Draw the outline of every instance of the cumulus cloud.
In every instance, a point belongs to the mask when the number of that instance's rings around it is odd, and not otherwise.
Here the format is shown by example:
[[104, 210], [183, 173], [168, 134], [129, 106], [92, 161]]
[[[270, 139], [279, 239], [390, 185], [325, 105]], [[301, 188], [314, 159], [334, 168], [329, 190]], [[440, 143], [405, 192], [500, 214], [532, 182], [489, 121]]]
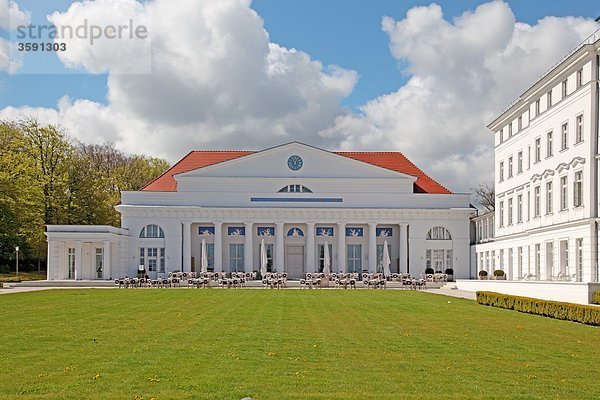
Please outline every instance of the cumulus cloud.
[[339, 101], [351, 93], [358, 78], [357, 73], [337, 66], [324, 66], [304, 52], [271, 42], [262, 20], [250, 6], [250, 0], [179, 0], [176, 7], [172, 1], [98, 0], [94, 2], [75, 2], [66, 12], [53, 14], [48, 18], [57, 25], [80, 24], [85, 18], [100, 24], [114, 24], [129, 20], [149, 25], [151, 70], [149, 75], [126, 73], [143, 66], [147, 51], [126, 41], [99, 40], [93, 47], [73, 42], [70, 51], [60, 55], [64, 65], [94, 73], [108, 73], [107, 105], [81, 99], [62, 98], [55, 108], [6, 108], [0, 112], [0, 118], [14, 118], [26, 114], [37, 115], [40, 120], [62, 124], [76, 137], [87, 142], [114, 141], [122, 150], [166, 157], [173, 161], [192, 148], [263, 148], [295, 139], [330, 149], [400, 150], [427, 172], [453, 190], [464, 191], [478, 182], [493, 177], [493, 137], [484, 125], [549, 67], [598, 27], [593, 21], [580, 18], [545, 18], [532, 25], [517, 22], [509, 6], [501, 1], [486, 3], [450, 21], [444, 19], [442, 8], [436, 4], [411, 9], [403, 19], [382, 18], [382, 28], [389, 38], [391, 54], [404, 68], [398, 72], [408, 76], [407, 82], [395, 92], [370, 100], [356, 114], [342, 108]]
[[[395, 92], [373, 99], [361, 107], [362, 116], [346, 115], [337, 118], [335, 125], [322, 132], [324, 136], [338, 138], [342, 147], [346, 149], [365, 147], [394, 148], [401, 150], [425, 170], [455, 190], [465, 191], [479, 182], [493, 179], [493, 137], [485, 125], [503, 108], [534, 82], [536, 78], [596, 29], [598, 25], [591, 20], [569, 17], [559, 18], [547, 17], [532, 25], [517, 22], [507, 3], [497, 1], [484, 4], [450, 21], [444, 19], [441, 7], [436, 4], [411, 9], [404, 19], [397, 21], [386, 16], [382, 19], [382, 28], [389, 36], [391, 54], [406, 66], [403, 72], [409, 75], [407, 83]], [[362, 132], [369, 132], [366, 140]]]
[[0, 29], [9, 30], [19, 25], [25, 25], [29, 24], [30, 18], [30, 12], [21, 10], [16, 2], [11, 0], [0, 0]]
[[250, 6], [250, 2], [242, 0], [179, 0], [176, 6], [170, 0], [157, 0], [145, 3], [129, 0], [99, 0], [94, 2], [74, 2], [65, 13], [53, 13], [49, 19], [58, 26], [79, 26], [86, 18], [92, 24], [102, 25], [120, 23], [132, 19], [137, 24], [148, 24], [150, 33], [152, 69], [149, 75], [126, 73], [137, 67], [134, 63], [145, 55], [129, 42], [100, 39], [92, 47], [81, 41], [68, 42], [69, 51], [60, 54], [65, 65], [95, 73], [108, 72], [108, 104], [104, 106], [84, 100], [63, 99], [55, 110], [7, 108], [0, 113], [0, 117], [7, 118], [30, 112], [59, 121], [78, 139], [102, 138], [114, 140], [123, 150], [141, 152], [167, 157], [172, 161], [193, 148], [257, 148], [291, 140], [301, 140], [325, 146], [327, 140], [319, 137], [316, 133], [328, 127], [340, 112], [340, 100], [353, 91], [358, 73], [335, 66], [325, 66], [302, 51], [285, 48], [270, 41], [262, 20]]

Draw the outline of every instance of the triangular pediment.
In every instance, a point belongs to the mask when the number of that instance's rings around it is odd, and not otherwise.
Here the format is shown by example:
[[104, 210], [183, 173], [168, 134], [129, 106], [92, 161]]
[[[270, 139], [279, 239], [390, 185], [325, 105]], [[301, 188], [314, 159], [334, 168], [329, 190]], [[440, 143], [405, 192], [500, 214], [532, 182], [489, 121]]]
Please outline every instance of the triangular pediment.
[[298, 142], [294, 142], [271, 148], [231, 160], [185, 172], [174, 176], [175, 180], [197, 177], [218, 177], [291, 178], [379, 178], [404, 179], [415, 181], [416, 177], [357, 160]]

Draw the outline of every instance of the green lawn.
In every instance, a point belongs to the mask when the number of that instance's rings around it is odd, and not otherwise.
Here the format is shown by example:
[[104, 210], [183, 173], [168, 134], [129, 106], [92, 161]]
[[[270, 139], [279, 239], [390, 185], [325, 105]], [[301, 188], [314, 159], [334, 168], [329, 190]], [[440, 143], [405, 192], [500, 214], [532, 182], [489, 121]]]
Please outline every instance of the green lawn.
[[0, 399], [240, 399], [247, 396], [257, 399], [389, 399], [410, 398], [451, 399], [480, 398], [557, 399], [599, 399], [600, 328], [477, 305], [472, 301], [413, 291], [321, 290], [146, 290], [53, 290], [0, 296]]

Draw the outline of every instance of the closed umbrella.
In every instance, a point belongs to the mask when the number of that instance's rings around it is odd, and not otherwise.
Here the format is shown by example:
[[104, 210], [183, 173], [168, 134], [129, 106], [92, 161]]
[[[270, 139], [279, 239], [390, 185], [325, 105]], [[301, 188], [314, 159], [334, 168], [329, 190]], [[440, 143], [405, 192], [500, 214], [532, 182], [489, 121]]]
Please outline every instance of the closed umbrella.
[[201, 250], [202, 255], [201, 256], [201, 272], [203, 273], [207, 273], [208, 269], [208, 265], [207, 248], [205, 239], [202, 239]]
[[328, 274], [330, 274], [330, 268], [331, 262], [329, 248], [327, 241], [325, 241], [324, 248], [324, 258], [323, 273]]
[[383, 252], [383, 257], [382, 262], [384, 269], [384, 276], [387, 277], [391, 276], [390, 266], [391, 262], [389, 253], [387, 240], [384, 241]]
[[264, 279], [267, 273], [267, 263], [268, 263], [266, 247], [264, 237], [261, 241], [260, 258], [260, 269], [261, 275]]

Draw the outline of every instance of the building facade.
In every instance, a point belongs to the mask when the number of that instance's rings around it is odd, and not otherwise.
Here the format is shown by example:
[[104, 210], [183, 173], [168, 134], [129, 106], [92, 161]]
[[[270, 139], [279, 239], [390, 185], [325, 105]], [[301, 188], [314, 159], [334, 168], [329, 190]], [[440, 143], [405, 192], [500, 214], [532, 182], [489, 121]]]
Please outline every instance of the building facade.
[[48, 226], [48, 279], [110, 279], [135, 275], [141, 266], [152, 277], [159, 277], [175, 271], [200, 271], [201, 250], [206, 248], [209, 271], [258, 271], [260, 247], [264, 241], [270, 271], [287, 272], [290, 278], [301, 278], [306, 272], [322, 271], [325, 245], [329, 248], [332, 272], [380, 271], [383, 248], [387, 244], [392, 263], [391, 272], [408, 272], [418, 276], [430, 267], [437, 271], [452, 269], [456, 277], [471, 277], [469, 249], [469, 217], [473, 213], [468, 194], [454, 194], [425, 174], [400, 153], [386, 152], [332, 152], [295, 142], [256, 152], [228, 151], [196, 151], [190, 153], [165, 173], [139, 191], [123, 192], [117, 209], [121, 214], [122, 228], [98, 226]]
[[474, 219], [476, 238], [472, 256], [473, 269], [491, 271], [498, 269], [504, 270], [509, 279], [522, 280], [597, 282], [600, 276], [598, 262], [598, 156], [599, 90], [598, 86], [600, 46], [600, 32], [597, 31], [538, 80], [487, 126], [495, 136], [495, 213], [491, 223], [496, 226], [493, 238], [478, 236], [486, 221], [489, 225], [489, 216]]

